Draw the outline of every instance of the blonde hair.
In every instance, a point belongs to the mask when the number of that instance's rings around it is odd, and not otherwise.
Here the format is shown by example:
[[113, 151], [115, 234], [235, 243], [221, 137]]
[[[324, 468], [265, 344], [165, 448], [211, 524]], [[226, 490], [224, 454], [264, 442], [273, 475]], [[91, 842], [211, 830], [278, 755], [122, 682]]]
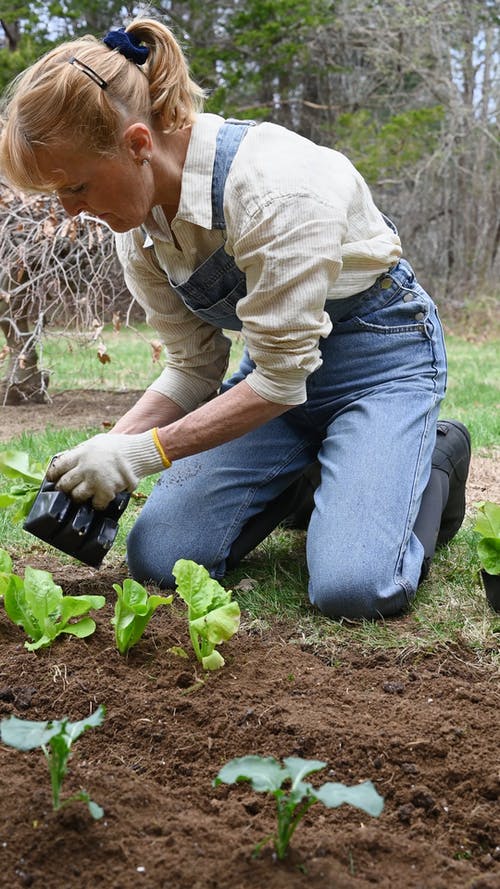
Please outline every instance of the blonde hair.
[[[191, 123], [203, 104], [203, 91], [190, 77], [187, 62], [179, 45], [171, 31], [160, 22], [152, 19], [135, 19], [125, 31], [150, 49], [146, 63], [140, 68], [117, 50], [111, 50], [101, 41], [90, 35], [64, 43], [49, 52], [16, 78], [6, 92], [6, 104], [2, 113], [2, 131], [0, 139], [0, 170], [11, 184], [23, 191], [48, 192], [58, 185], [44, 180], [36, 160], [36, 148], [70, 145], [86, 152], [111, 157], [118, 152], [124, 121], [142, 121], [155, 130], [173, 132]], [[75, 65], [69, 63], [73, 57], [90, 68], [107, 84], [105, 89]]]

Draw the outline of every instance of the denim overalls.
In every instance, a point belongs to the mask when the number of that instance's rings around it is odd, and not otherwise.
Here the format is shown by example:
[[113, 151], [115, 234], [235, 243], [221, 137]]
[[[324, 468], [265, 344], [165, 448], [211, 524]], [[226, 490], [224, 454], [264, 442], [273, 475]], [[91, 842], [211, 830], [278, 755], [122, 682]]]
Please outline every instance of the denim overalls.
[[[175, 284], [170, 278], [170, 284], [188, 308], [199, 317], [215, 326], [231, 330], [240, 330], [242, 325], [235, 311], [237, 302], [246, 295], [246, 278], [243, 272], [237, 267], [233, 258], [221, 246], [199, 267], [193, 273], [189, 279], [181, 284]], [[232, 162], [240, 144], [253, 122], [242, 122], [229, 120], [220, 128], [217, 138], [212, 183], [212, 228], [224, 230], [226, 226], [223, 211], [223, 202], [225, 182]]]
[[[152, 580], [162, 587], [173, 587], [172, 567], [178, 558], [188, 558], [206, 566], [213, 577], [222, 577], [231, 547], [248, 521], [279, 495], [317, 458], [321, 464], [321, 478], [307, 536], [310, 601], [331, 617], [373, 617], [397, 614], [409, 604], [417, 588], [423, 559], [423, 546], [412, 531], [429, 476], [439, 405], [445, 390], [446, 360], [441, 327], [434, 304], [416, 280], [410, 265], [403, 259], [367, 290], [346, 299], [329, 301], [326, 306], [334, 324], [331, 335], [320, 341], [322, 364], [307, 380], [307, 401], [233, 441], [175, 462], [161, 477], [147, 501], [128, 539], [128, 556], [131, 573], [138, 580]], [[200, 317], [214, 325], [235, 330], [241, 326], [234, 309], [246, 292], [245, 278], [222, 246], [181, 285], [170, 282], [186, 305]], [[225, 180], [238, 146], [247, 132], [248, 123], [225, 122], [218, 134], [212, 186], [213, 226], [224, 230], [223, 199]], [[252, 370], [253, 363], [245, 351], [239, 370], [223, 386], [221, 392], [238, 383]]]

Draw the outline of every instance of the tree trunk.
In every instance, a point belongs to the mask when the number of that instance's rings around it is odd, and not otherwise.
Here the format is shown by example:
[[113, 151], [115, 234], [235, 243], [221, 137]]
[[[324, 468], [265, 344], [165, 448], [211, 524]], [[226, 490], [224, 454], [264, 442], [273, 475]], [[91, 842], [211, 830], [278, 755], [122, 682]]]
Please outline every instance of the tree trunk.
[[[48, 372], [39, 369], [36, 345], [37, 336], [29, 330], [28, 311], [28, 304], [22, 295], [10, 295], [9, 290], [10, 278], [5, 273], [0, 279], [0, 328], [5, 336], [8, 355], [6, 374], [0, 382], [0, 403], [14, 405], [28, 402], [37, 403], [44, 403], [48, 401], [47, 389], [49, 376]], [[23, 283], [27, 278], [27, 273], [22, 271], [23, 279], [16, 283]]]
[[3, 19], [0, 19], [0, 23], [4, 31], [6, 38], [9, 52], [13, 52], [17, 50], [21, 34], [20, 29], [20, 24], [18, 20], [12, 21], [7, 21]]

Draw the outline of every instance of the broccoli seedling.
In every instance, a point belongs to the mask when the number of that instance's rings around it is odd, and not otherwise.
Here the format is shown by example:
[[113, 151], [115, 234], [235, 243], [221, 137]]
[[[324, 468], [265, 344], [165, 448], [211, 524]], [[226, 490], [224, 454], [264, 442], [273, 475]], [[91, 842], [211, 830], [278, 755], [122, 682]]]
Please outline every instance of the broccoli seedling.
[[67, 770], [73, 742], [87, 729], [101, 725], [104, 719], [105, 709], [101, 704], [92, 715], [73, 724], [66, 719], [50, 721], [35, 721], [25, 720], [12, 716], [8, 719], [3, 719], [0, 724], [0, 733], [2, 742], [19, 750], [27, 751], [40, 746], [47, 761], [51, 782], [53, 810], [56, 811], [74, 801], [81, 801], [87, 804], [91, 816], [95, 819], [100, 819], [104, 813], [103, 809], [91, 799], [86, 791], [82, 790], [61, 801], [61, 790]]
[[[255, 846], [254, 855], [258, 854], [267, 842], [272, 841], [278, 861], [285, 860], [291, 838], [299, 823], [309, 809], [317, 802], [321, 802], [329, 808], [335, 808], [346, 802], [376, 817], [382, 812], [384, 801], [370, 780], [350, 787], [340, 783], [327, 782], [318, 789], [303, 781], [304, 777], [325, 767], [326, 763], [316, 760], [305, 760], [294, 756], [283, 759], [284, 767], [273, 757], [262, 757], [255, 754], [231, 760], [222, 767], [213, 782], [214, 786], [248, 781], [256, 792], [270, 793], [276, 799], [277, 827], [276, 832], [267, 836]], [[289, 785], [289, 790], [282, 789], [284, 784]]]

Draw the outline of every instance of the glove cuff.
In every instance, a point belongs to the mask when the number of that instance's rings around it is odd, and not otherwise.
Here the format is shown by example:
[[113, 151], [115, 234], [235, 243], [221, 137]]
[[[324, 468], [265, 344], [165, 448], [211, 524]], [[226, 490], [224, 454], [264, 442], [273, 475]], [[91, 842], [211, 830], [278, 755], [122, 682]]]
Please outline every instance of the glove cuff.
[[160, 472], [166, 468], [161, 455], [156, 445], [152, 435], [152, 430], [146, 432], [123, 437], [129, 439], [127, 446], [127, 459], [135, 475], [140, 478]]

